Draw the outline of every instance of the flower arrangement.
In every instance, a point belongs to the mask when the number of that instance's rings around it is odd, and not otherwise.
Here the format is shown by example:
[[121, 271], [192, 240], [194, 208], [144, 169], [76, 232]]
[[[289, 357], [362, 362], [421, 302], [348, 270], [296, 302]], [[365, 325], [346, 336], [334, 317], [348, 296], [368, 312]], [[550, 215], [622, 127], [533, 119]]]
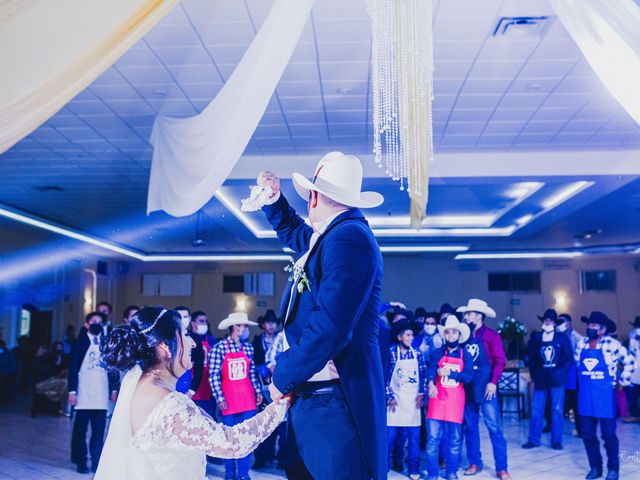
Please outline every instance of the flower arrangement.
[[507, 315], [504, 320], [499, 323], [498, 333], [499, 333], [503, 340], [508, 341], [515, 340], [519, 340], [525, 336], [527, 332], [526, 327], [520, 322], [513, 317]]
[[297, 287], [298, 293], [302, 294], [305, 288], [309, 291], [311, 291], [311, 287], [305, 271], [303, 265], [296, 265], [292, 260], [289, 264], [284, 267], [284, 271], [289, 273], [289, 277], [288, 280], [294, 282], [298, 281]]

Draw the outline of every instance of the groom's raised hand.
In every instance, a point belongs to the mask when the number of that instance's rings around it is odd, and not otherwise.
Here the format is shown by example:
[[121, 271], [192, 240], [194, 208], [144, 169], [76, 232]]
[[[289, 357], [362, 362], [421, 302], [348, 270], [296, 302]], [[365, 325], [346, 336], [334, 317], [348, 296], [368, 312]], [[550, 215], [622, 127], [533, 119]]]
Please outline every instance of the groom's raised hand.
[[267, 186], [271, 187], [272, 191], [273, 192], [271, 196], [272, 198], [277, 195], [280, 190], [280, 180], [273, 172], [269, 171], [263, 171], [259, 173], [257, 180], [257, 185], [262, 186], [262, 187]]

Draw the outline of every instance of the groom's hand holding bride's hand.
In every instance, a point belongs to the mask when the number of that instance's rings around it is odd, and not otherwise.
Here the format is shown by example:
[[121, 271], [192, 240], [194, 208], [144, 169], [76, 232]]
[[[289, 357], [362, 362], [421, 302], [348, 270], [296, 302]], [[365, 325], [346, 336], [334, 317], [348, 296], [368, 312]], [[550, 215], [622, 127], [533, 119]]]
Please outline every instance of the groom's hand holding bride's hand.
[[277, 402], [283, 398], [283, 394], [276, 388], [274, 383], [272, 382], [269, 386], [269, 391], [272, 401]]
[[259, 173], [257, 180], [257, 185], [263, 187], [268, 186], [272, 189], [272, 193], [271, 198], [277, 195], [280, 190], [280, 180], [273, 172], [269, 171], [263, 171]]

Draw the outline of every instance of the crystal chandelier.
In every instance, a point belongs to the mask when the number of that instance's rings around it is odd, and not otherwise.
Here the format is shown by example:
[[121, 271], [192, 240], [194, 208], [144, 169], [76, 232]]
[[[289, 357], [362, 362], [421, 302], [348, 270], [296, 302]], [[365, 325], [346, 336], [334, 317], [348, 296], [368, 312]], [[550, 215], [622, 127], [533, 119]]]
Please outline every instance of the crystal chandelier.
[[399, 181], [401, 190], [407, 190], [411, 203], [411, 225], [419, 229], [425, 217], [428, 194], [428, 165], [433, 156], [432, 125], [433, 45], [432, 12], [431, 0], [365, 0], [371, 20], [372, 32], [372, 79], [374, 140], [373, 150], [377, 166], [386, 168], [386, 173], [395, 181]]

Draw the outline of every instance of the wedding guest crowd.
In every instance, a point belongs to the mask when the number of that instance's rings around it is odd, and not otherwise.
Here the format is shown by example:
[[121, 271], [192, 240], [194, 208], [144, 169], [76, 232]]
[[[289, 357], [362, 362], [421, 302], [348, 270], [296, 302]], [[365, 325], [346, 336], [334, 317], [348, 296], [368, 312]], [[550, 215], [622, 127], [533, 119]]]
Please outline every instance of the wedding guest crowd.
[[[507, 443], [502, 432], [498, 385], [508, 360], [500, 334], [487, 326], [486, 321], [497, 317], [496, 312], [483, 300], [473, 298], [457, 309], [446, 301], [436, 312], [420, 307], [413, 312], [400, 302], [390, 302], [380, 307], [380, 351], [385, 364], [389, 466], [413, 479], [457, 479], [460, 472], [469, 478], [485, 470], [482, 452], [491, 445], [496, 477], [509, 480]], [[620, 387], [624, 387], [629, 415], [623, 418], [624, 423], [640, 423], [640, 330], [640, 315], [633, 320], [627, 349], [615, 337], [616, 323], [598, 310], [580, 320], [586, 325], [586, 338], [574, 330], [571, 316], [548, 309], [538, 317], [540, 329], [532, 332], [526, 344], [520, 338], [512, 360], [529, 369], [532, 388], [528, 439], [522, 449], [541, 448], [548, 427], [551, 449], [562, 450], [564, 417], [568, 414], [575, 425], [574, 434], [582, 437], [589, 469], [585, 479], [601, 478], [605, 463], [595, 431], [599, 423], [606, 456], [606, 480], [619, 479], [619, 444], [616, 432]], [[98, 469], [109, 403], [117, 398], [118, 381], [101, 366], [100, 347], [111, 327], [111, 304], [101, 301], [95, 312], [88, 314], [76, 337], [75, 327], [68, 325], [65, 338], [49, 348], [21, 337], [12, 352], [0, 338], [0, 402], [10, 402], [15, 392], [33, 386], [34, 411], [50, 405], [50, 413], [58, 414], [67, 401], [73, 408], [71, 456], [78, 472], [85, 473]], [[245, 313], [231, 313], [218, 324], [219, 339], [212, 334], [207, 313], [176, 306], [184, 326], [197, 346], [192, 350], [193, 368], [180, 378], [176, 388], [194, 400], [202, 410], [225, 425], [235, 425], [251, 417], [271, 402], [268, 388], [280, 354], [288, 348], [282, 324], [272, 309], [252, 322]], [[285, 470], [289, 478], [296, 478], [295, 471], [287, 467], [300, 458], [288, 446], [286, 420], [253, 454], [238, 460], [225, 460], [225, 479], [248, 480], [251, 469], [258, 470], [272, 465]], [[123, 310], [122, 323], [128, 324], [141, 308], [132, 304]], [[488, 430], [488, 443], [484, 446], [479, 433], [480, 416]], [[261, 331], [250, 343], [250, 326], [258, 326]], [[219, 459], [207, 457], [209, 462], [222, 463]], [[92, 433], [87, 446], [89, 423]], [[426, 460], [421, 467], [421, 453]]]
[[[503, 480], [509, 479], [507, 445], [502, 429], [498, 387], [507, 362], [501, 335], [486, 325], [486, 318], [496, 318], [496, 312], [483, 300], [470, 298], [466, 305], [456, 308], [447, 302], [442, 305], [439, 313], [430, 313], [420, 306], [414, 314], [398, 301], [384, 304], [382, 313], [390, 328], [392, 342], [388, 367], [392, 373], [387, 383], [387, 418], [389, 437], [389, 466], [413, 479], [424, 477], [433, 480], [441, 476], [450, 480], [457, 479], [462, 456], [460, 445], [464, 438], [467, 456], [464, 476], [474, 476], [484, 469], [478, 419], [483, 416], [493, 452], [496, 476]], [[512, 339], [519, 345], [512, 361], [522, 366], [525, 358], [532, 386], [529, 438], [522, 448], [530, 449], [542, 446], [543, 423], [546, 416], [553, 449], [562, 451], [564, 416], [568, 409], [576, 426], [574, 434], [582, 437], [589, 467], [586, 479], [601, 478], [604, 472], [604, 462], [595, 429], [599, 423], [607, 459], [606, 480], [619, 479], [620, 451], [616, 430], [616, 418], [623, 409], [616, 394], [623, 386], [630, 415], [622, 419], [626, 423], [640, 422], [638, 400], [640, 386], [640, 316], [633, 321], [628, 350], [615, 337], [616, 323], [598, 310], [580, 319], [586, 326], [587, 337], [583, 337], [573, 329], [571, 316], [548, 308], [538, 319], [541, 323], [539, 331], [532, 332], [526, 345], [521, 338]], [[427, 441], [417, 449], [416, 432], [426, 424]], [[419, 452], [426, 448], [426, 472], [419, 469]], [[419, 414], [421, 405], [426, 405], [426, 418]], [[420, 373], [424, 368], [427, 373], [425, 381]]]

